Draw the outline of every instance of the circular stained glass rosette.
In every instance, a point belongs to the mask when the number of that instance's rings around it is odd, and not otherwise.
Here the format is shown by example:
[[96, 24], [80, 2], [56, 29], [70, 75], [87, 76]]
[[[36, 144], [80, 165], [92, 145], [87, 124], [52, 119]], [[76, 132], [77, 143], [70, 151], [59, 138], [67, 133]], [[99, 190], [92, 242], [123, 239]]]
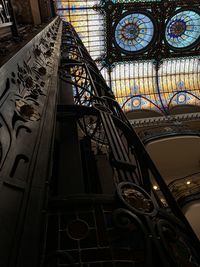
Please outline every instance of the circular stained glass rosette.
[[141, 103], [140, 99], [137, 98], [133, 100], [132, 103], [133, 107], [136, 108], [140, 107]]
[[200, 15], [194, 11], [190, 10], [185, 10], [187, 11], [182, 11], [173, 16], [168, 22], [166, 26], [165, 34], [168, 44], [175, 48], [179, 49], [188, 47], [188, 46], [192, 45], [199, 39], [200, 35]]
[[177, 98], [179, 104], [181, 104], [185, 103], [186, 99], [186, 98], [185, 94], [179, 94]]
[[122, 49], [128, 52], [137, 52], [146, 48], [152, 40], [154, 35], [154, 25], [150, 17], [145, 14], [141, 13], [132, 13], [125, 16], [120, 20], [116, 26], [115, 31], [115, 40], [118, 46]]

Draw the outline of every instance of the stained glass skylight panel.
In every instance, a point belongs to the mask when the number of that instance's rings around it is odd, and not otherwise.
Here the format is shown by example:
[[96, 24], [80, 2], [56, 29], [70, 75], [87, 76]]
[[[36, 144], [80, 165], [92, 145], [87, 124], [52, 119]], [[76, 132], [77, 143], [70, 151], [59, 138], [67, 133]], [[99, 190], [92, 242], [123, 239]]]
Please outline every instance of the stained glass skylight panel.
[[127, 3], [142, 2], [159, 2], [162, 0], [112, 0], [113, 3]]
[[55, 1], [56, 3], [56, 7], [59, 8], [67, 8], [67, 7], [76, 10], [74, 9], [85, 8], [89, 8], [94, 6], [100, 3], [100, 0], [57, 0]]
[[133, 13], [124, 15], [117, 24], [115, 30], [115, 40], [118, 46], [126, 52], [136, 52], [141, 51], [141, 50], [146, 48], [152, 40], [154, 35], [154, 26], [152, 20], [147, 14], [135, 12]]
[[[57, 3], [58, 13], [64, 19], [72, 24], [75, 28], [93, 59], [97, 62], [99, 68], [108, 85], [113, 91], [117, 100], [126, 112], [142, 109], [153, 110], [160, 112], [165, 112], [175, 105], [191, 104], [200, 105], [200, 73], [199, 61], [200, 51], [200, 14], [198, 3], [193, 9], [188, 1], [166, 1], [164, 10], [163, 7], [163, 1], [149, 0], [103, 0], [99, 1], [87, 0], [59, 0]], [[178, 59], [184, 55], [188, 57], [184, 59]], [[141, 9], [139, 7], [141, 1]], [[178, 3], [175, 9], [176, 2]]]
[[117, 100], [126, 112], [137, 109], [148, 109], [159, 110], [159, 99], [156, 88], [156, 76], [155, 69], [152, 62], [150, 61], [148, 62], [138, 62], [130, 64], [129, 63], [116, 65], [111, 74], [112, 88]]
[[184, 48], [185, 48], [194, 44], [200, 37], [200, 15], [196, 12], [192, 10], [185, 10], [179, 12], [169, 19], [168, 24], [167, 22], [165, 33], [166, 39], [169, 44], [173, 48], [179, 49]]
[[200, 98], [200, 66], [198, 58], [187, 58], [185, 59], [164, 60], [162, 65], [159, 70], [158, 74], [160, 78], [159, 79], [159, 85], [161, 94], [163, 95], [168, 106], [171, 106], [183, 104], [190, 104], [194, 105], [198, 103]]
[[199, 103], [200, 95], [200, 64], [198, 58], [189, 58], [187, 59], [172, 59], [164, 60], [162, 64], [161, 64], [157, 74], [153, 61], [145, 62], [129, 63], [116, 65], [111, 74], [112, 88], [117, 100], [126, 112], [133, 110], [142, 109], [153, 110], [161, 112], [168, 111], [171, 107], [175, 105], [190, 104], [195, 105]]
[[60, 16], [65, 20], [71, 23], [74, 27], [81, 38], [83, 42], [90, 54], [94, 60], [100, 57], [105, 51], [104, 45], [105, 41], [104, 42], [105, 37], [104, 30], [104, 20], [103, 15], [96, 11], [93, 7], [99, 3], [99, 1], [85, 0], [78, 0], [80, 1], [73, 0], [69, 0], [61, 1], [61, 0], [57, 2], [57, 11]]

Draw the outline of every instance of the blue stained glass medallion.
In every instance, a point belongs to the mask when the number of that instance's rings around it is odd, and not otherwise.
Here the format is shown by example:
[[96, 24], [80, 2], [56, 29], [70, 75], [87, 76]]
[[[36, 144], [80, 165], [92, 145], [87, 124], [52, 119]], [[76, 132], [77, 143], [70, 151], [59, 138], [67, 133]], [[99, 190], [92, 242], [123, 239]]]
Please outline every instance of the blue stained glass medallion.
[[149, 16], [145, 14], [141, 13], [130, 13], [132, 14], [125, 15], [117, 24], [115, 30], [115, 40], [118, 46], [122, 49], [128, 52], [137, 52], [144, 49], [149, 45], [153, 38], [154, 34], [155, 31], [153, 22]]
[[177, 13], [169, 20], [166, 26], [165, 34], [166, 40], [170, 46], [177, 49], [186, 48], [191, 45], [192, 45], [199, 39], [200, 35], [200, 16], [197, 12], [190, 10], [186, 10]]
[[177, 95], [177, 104], [185, 104], [186, 100], [186, 96], [185, 93], [181, 93]]

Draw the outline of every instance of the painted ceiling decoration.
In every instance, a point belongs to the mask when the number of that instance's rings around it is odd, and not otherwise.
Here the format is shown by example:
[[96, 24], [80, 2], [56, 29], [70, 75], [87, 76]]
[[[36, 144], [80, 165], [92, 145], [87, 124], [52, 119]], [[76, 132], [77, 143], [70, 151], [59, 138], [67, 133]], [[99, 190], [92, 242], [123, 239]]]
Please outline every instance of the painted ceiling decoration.
[[55, 0], [57, 11], [61, 18], [71, 23], [75, 28], [92, 57], [95, 60], [105, 79], [113, 91], [117, 100], [126, 112], [138, 110], [151, 110], [156, 111], [162, 114], [169, 114], [171, 109], [178, 105], [200, 105], [200, 63], [199, 59], [200, 53], [200, 4], [199, 0], [183, 1], [123, 0]]

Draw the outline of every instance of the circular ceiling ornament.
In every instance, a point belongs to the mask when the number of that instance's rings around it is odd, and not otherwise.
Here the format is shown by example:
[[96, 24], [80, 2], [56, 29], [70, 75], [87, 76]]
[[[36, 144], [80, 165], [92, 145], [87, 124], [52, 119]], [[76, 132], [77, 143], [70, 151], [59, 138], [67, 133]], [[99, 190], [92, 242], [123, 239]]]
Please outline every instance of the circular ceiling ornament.
[[190, 47], [192, 45], [196, 44], [200, 37], [200, 16], [196, 11], [190, 10], [185, 10], [177, 13], [168, 20], [165, 31], [165, 37], [167, 42], [172, 48], [177, 49], [181, 49]]
[[133, 98], [132, 105], [135, 109], [136, 108], [140, 107], [141, 103], [141, 100], [137, 98], [135, 98], [134, 100]]
[[155, 26], [153, 21], [148, 14], [144, 13], [137, 12], [133, 12], [125, 15], [120, 19], [116, 25], [115, 30], [115, 41], [118, 46], [119, 47], [126, 52], [132, 53], [137, 52], [141, 52], [141, 51], [146, 49], [153, 39], [155, 31]]
[[184, 94], [179, 94], [177, 98], [178, 102], [178, 104], [182, 104], [185, 103], [186, 99], [186, 95]]

